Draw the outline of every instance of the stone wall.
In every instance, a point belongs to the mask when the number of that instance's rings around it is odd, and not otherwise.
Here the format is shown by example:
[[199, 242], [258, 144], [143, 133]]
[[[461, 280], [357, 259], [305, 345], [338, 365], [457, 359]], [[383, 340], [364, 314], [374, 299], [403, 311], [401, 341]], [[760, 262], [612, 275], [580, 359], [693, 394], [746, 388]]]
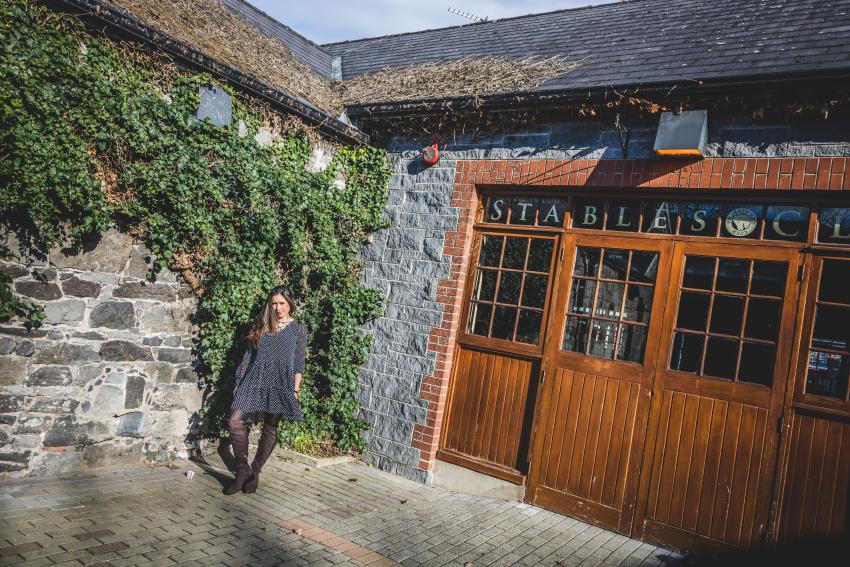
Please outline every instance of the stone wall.
[[[192, 364], [192, 317], [196, 302], [189, 288], [168, 271], [161, 272], [153, 284], [145, 281], [151, 258], [150, 252], [125, 235], [111, 229], [79, 253], [52, 249], [45, 259], [23, 256], [16, 262], [0, 262], [0, 270], [12, 276], [15, 294], [45, 307], [46, 320], [40, 328], [28, 332], [18, 320], [0, 324], [0, 472], [4, 476], [49, 475], [115, 464], [165, 461], [186, 457], [196, 445], [194, 428], [203, 397]], [[7, 237], [14, 249], [18, 247], [13, 237]]]
[[[430, 482], [434, 453], [424, 448], [436, 445], [442, 406], [446, 385], [444, 380], [433, 381], [435, 375], [448, 375], [448, 368], [441, 368], [438, 354], [452, 348], [455, 330], [445, 325], [447, 304], [440, 300], [439, 280], [449, 278], [467, 252], [446, 241], [446, 234], [457, 230], [460, 211], [452, 202], [457, 165], [460, 160], [560, 160], [655, 159], [652, 149], [658, 121], [630, 124], [630, 141], [624, 155], [616, 128], [597, 122], [544, 124], [526, 131], [498, 135], [473, 142], [470, 135], [459, 135], [441, 149], [441, 159], [434, 167], [424, 167], [419, 150], [429, 142], [394, 139], [388, 147], [393, 167], [386, 215], [395, 225], [379, 234], [363, 256], [366, 261], [365, 285], [382, 290], [388, 299], [384, 315], [372, 325], [374, 340], [370, 355], [360, 375], [359, 399], [363, 417], [372, 424], [364, 459], [381, 468], [421, 482]], [[709, 115], [708, 157], [805, 157], [850, 156], [850, 140], [847, 121], [811, 119], [780, 123], [750, 122], [744, 117], [720, 117]], [[444, 338], [439, 345], [433, 341], [435, 333]]]

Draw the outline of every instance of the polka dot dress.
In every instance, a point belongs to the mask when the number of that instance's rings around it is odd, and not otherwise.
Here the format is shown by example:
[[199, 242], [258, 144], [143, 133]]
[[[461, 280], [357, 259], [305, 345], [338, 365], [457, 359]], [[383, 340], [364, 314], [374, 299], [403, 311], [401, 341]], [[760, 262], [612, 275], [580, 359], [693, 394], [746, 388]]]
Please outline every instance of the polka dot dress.
[[294, 374], [304, 372], [307, 329], [301, 324], [293, 321], [275, 334], [265, 334], [261, 337], [259, 349], [255, 350], [250, 342], [246, 348], [242, 361], [236, 371], [236, 390], [231, 408], [249, 413], [262, 412], [283, 414], [281, 418], [300, 422], [302, 416], [299, 404], [294, 392]]

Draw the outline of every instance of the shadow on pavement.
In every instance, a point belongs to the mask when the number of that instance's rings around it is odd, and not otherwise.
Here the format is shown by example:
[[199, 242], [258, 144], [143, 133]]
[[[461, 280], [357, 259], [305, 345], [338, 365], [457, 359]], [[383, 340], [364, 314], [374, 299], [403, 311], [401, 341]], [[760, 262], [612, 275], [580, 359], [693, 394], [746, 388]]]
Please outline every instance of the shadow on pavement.
[[698, 566], [721, 565], [725, 567], [797, 566], [814, 567], [850, 564], [850, 538], [846, 537], [831, 539], [810, 539], [781, 544], [758, 550], [745, 550], [696, 554], [687, 556], [681, 565], [686, 566]]

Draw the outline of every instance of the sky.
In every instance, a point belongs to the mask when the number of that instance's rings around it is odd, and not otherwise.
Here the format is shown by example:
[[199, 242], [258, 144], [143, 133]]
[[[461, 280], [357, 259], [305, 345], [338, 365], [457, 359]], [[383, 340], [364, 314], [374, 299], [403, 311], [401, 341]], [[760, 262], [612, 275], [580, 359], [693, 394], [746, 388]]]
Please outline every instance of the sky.
[[589, 5], [609, 3], [614, 0], [454, 0], [447, 1], [396, 0], [247, 0], [252, 4], [309, 39], [319, 44], [465, 24], [471, 20], [448, 12], [449, 7], [483, 18], [494, 19]]

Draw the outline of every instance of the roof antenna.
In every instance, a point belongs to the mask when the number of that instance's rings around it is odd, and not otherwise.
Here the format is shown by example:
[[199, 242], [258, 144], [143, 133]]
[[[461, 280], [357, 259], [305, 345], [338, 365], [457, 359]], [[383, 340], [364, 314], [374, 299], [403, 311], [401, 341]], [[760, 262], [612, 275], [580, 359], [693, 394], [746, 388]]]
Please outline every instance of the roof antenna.
[[450, 12], [476, 22], [484, 22], [489, 21], [487, 17], [482, 18], [450, 7], [446, 10]]

